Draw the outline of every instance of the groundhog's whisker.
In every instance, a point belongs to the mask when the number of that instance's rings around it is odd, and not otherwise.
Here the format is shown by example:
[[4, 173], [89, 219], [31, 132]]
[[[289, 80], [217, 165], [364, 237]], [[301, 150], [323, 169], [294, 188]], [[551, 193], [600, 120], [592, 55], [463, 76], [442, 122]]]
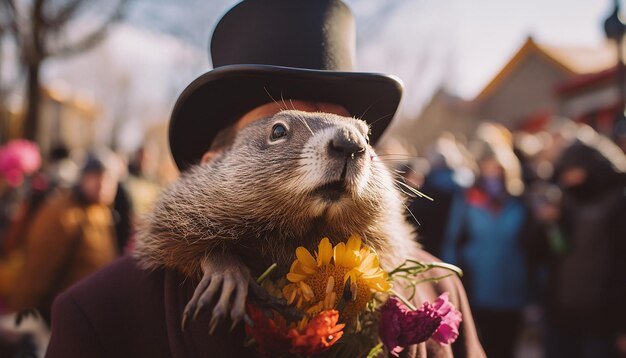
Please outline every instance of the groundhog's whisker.
[[[433, 201], [432, 198], [406, 183], [406, 181], [404, 177], [396, 171], [396, 173], [392, 173], [392, 176], [394, 176], [397, 178], [392, 178], [395, 187], [402, 192], [407, 195], [411, 197], [421, 197]], [[374, 171], [384, 171], [384, 169], [375, 167], [371, 169]]]
[[311, 159], [310, 157], [279, 157], [281, 158], [276, 158], [264, 160], [267, 162], [273, 162], [289, 160], [298, 161], [300, 160]]
[[393, 115], [392, 114], [388, 114], [383, 116], [382, 116], [379, 118], [375, 120], [370, 123], [367, 124], [371, 127], [372, 126], [379, 121], [389, 117]]
[[377, 158], [379, 162], [383, 163], [384, 164], [389, 164], [393, 166], [400, 166], [408, 168], [412, 167], [405, 162], [408, 161], [404, 158]]
[[[281, 89], [281, 93], [280, 95], [282, 104], [283, 104], [286, 109], [289, 109], [287, 105], [283, 96], [283, 93]], [[293, 108], [293, 103], [292, 102], [292, 106]], [[291, 109], [296, 109], [294, 108]]]
[[[278, 105], [281, 111], [283, 111], [288, 110], [287, 106], [283, 107], [269, 92], [266, 87], [263, 87], [264, 90], [269, 97], [274, 103]], [[281, 92], [281, 96], [282, 98], [282, 94]], [[284, 105], [284, 101], [283, 99], [283, 103]]]
[[[388, 170], [393, 172], [393, 173], [398, 175], [401, 177], [403, 176], [401, 175], [406, 173], [406, 171], [392, 168], [389, 168]], [[420, 175], [421, 174], [416, 171], [410, 166], [406, 164], [399, 164], [403, 167], [407, 169], [416, 174]], [[383, 162], [381, 163], [386, 164], [386, 160], [390, 161], [390, 162], [394, 160], [392, 159], [386, 159], [379, 162]]]
[[415, 159], [420, 158], [419, 156], [415, 156], [406, 154], [400, 154], [388, 153], [384, 153], [382, 154], [377, 154], [374, 156], [380, 157], [384, 157], [395, 156], [404, 158], [409, 159]]
[[310, 127], [307, 123], [306, 120], [298, 116], [297, 118], [300, 120], [309, 131], [312, 134], [310, 135], [314, 135], [314, 133]]
[[372, 107], [376, 102], [375, 102], [371, 104], [366, 108], [366, 110], [359, 116], [354, 118], [360, 119], [358, 120], [362, 120], [362, 119]]
[[415, 216], [407, 205], [403, 203], [402, 205], [404, 206], [411, 216], [420, 227], [421, 225], [421, 223], [419, 221]]
[[407, 184], [400, 181], [394, 179], [396, 182], [416, 195], [420, 197], [425, 198], [431, 201], [434, 201], [434, 199], [423, 193], [417, 189]]

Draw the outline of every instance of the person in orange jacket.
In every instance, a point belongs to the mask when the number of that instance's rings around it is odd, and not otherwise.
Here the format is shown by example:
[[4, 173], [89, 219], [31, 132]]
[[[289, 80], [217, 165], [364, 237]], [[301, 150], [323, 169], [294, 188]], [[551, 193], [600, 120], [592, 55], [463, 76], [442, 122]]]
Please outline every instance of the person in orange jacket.
[[90, 155], [86, 161], [77, 184], [73, 188], [53, 193], [42, 205], [36, 213], [26, 234], [24, 247], [25, 261], [22, 273], [17, 285], [8, 299], [9, 309], [17, 311], [33, 308], [37, 308], [46, 321], [50, 323], [50, 311], [52, 303], [57, 294], [115, 259], [118, 255], [113, 228], [113, 220], [110, 207], [115, 196], [117, 181], [113, 170], [107, 168], [106, 161], [94, 156]]

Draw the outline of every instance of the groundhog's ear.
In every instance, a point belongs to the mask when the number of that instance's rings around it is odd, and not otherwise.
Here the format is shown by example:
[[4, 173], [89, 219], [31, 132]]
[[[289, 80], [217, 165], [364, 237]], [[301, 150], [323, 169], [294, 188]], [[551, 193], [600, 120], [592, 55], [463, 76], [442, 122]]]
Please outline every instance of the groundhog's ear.
[[205, 153], [201, 159], [201, 164], [204, 164], [212, 160], [217, 157], [221, 154], [221, 151], [211, 150], [206, 152]]

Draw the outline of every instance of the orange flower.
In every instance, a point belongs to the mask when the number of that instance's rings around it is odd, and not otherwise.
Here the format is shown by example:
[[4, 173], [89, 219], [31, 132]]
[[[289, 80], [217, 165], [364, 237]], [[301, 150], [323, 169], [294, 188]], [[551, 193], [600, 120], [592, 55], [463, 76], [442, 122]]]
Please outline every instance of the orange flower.
[[335, 310], [323, 311], [316, 316], [301, 330], [292, 329], [288, 332], [292, 340], [290, 352], [298, 354], [310, 355], [320, 353], [330, 347], [342, 337], [345, 324], [337, 324], [339, 316], [339, 312]]

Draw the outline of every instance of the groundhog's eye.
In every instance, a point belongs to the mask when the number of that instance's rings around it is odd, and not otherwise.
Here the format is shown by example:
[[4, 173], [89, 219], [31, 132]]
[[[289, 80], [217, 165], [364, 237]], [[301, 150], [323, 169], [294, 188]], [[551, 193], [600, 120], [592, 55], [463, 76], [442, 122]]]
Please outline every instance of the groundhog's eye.
[[271, 140], [276, 140], [283, 137], [287, 135], [287, 128], [282, 124], [278, 123], [273, 126], [271, 136]]

